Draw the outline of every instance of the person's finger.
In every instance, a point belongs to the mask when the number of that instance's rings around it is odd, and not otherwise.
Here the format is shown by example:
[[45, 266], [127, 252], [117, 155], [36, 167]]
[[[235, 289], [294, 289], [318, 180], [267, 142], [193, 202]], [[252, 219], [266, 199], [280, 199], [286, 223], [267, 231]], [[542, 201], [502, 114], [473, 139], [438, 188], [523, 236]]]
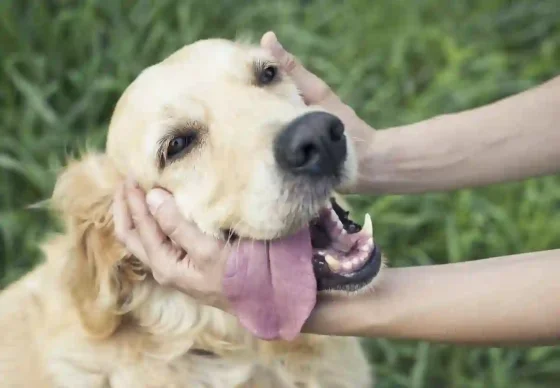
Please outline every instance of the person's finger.
[[270, 51], [279, 62], [281, 67], [290, 75], [302, 93], [306, 103], [311, 104], [317, 104], [326, 99], [334, 95], [330, 87], [322, 80], [303, 66], [294, 55], [285, 50], [278, 40], [274, 32], [270, 31], [264, 34], [261, 39], [261, 46]]
[[114, 197], [112, 209], [115, 233], [118, 240], [125, 245], [126, 249], [133, 255], [146, 264], [147, 258], [139, 236], [137, 232], [134, 228], [133, 222], [129, 212], [125, 197], [125, 188], [123, 183], [118, 189]]
[[145, 201], [145, 196], [143, 190], [130, 181], [127, 185], [127, 201], [131, 214], [134, 225], [138, 233], [146, 252], [147, 257], [150, 262], [149, 264], [152, 268], [155, 260], [160, 260], [169, 259], [169, 256], [174, 256], [174, 259], [179, 259], [180, 249], [172, 244], [172, 243], [160, 228], [150, 212]]
[[200, 258], [204, 259], [218, 251], [221, 246], [219, 240], [213, 238], [203, 233], [195, 224], [184, 219], [181, 214], [172, 195], [164, 190], [157, 188], [148, 192], [146, 199], [151, 213], [155, 219], [162, 231], [166, 235], [178, 245], [187, 251], [190, 257]]

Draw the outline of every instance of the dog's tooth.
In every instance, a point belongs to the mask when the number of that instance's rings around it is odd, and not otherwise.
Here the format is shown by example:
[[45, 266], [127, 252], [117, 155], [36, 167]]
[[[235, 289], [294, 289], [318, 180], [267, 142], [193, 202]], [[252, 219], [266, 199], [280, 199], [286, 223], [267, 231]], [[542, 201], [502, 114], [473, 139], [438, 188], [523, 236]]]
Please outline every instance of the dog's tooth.
[[362, 231], [363, 233], [373, 237], [373, 230], [372, 221], [370, 216], [367, 212], [365, 215]]
[[360, 260], [362, 263], [368, 260], [369, 258], [369, 252], [367, 253], [359, 256]]
[[373, 248], [373, 238], [370, 237], [360, 248], [361, 251], [366, 252], [371, 252]]
[[344, 261], [342, 264], [342, 268], [345, 272], [349, 272], [352, 271], [353, 267], [353, 265], [352, 261], [348, 260], [349, 261]]
[[362, 266], [363, 262], [364, 261], [360, 258], [362, 257], [355, 257], [352, 261], [353, 270], [357, 270], [358, 269]]
[[341, 267], [341, 263], [335, 258], [332, 256], [327, 254], [326, 256], [325, 254], [325, 260], [331, 270], [332, 271], [336, 273], [340, 271]]

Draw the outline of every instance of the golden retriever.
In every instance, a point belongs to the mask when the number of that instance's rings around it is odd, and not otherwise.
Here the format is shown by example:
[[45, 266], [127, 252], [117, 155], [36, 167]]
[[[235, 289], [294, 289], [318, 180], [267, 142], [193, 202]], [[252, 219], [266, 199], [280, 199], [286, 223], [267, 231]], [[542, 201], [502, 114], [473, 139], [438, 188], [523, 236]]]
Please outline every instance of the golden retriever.
[[[293, 82], [277, 65], [273, 57], [259, 46], [219, 39], [207, 39], [188, 45], [140, 74], [119, 99], [109, 126], [106, 153], [90, 152], [68, 164], [59, 176], [50, 202], [64, 221], [65, 232], [51, 237], [44, 245], [45, 261], [0, 294], [0, 378], [2, 387], [132, 388], [141, 387], [373, 387], [374, 376], [357, 338], [298, 334], [313, 306], [318, 292], [353, 292], [370, 286], [382, 266], [372, 242], [371, 220], [367, 217], [363, 228], [349, 219], [348, 214], [332, 198], [334, 191], [355, 179], [357, 167], [352, 143], [338, 118], [316, 107], [306, 106]], [[202, 231], [218, 238], [226, 238], [262, 253], [258, 260], [239, 253], [236, 265], [247, 273], [244, 282], [225, 279], [224, 286], [237, 311], [237, 317], [200, 303], [177, 290], [159, 285], [144, 266], [127, 252], [114, 235], [111, 206], [118, 185], [131, 173], [144, 189], [161, 186], [174, 194], [183, 216], [195, 222]]]

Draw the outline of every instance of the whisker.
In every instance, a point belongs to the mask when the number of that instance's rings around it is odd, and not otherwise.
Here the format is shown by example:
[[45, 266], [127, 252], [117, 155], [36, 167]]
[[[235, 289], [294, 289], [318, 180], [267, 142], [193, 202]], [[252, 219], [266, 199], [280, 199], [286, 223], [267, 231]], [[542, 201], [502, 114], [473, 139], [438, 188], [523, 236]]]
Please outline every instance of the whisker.
[[236, 255], [238, 255], [240, 250], [241, 239], [239, 239], [237, 240]]
[[233, 236], [234, 232], [237, 227], [241, 222], [242, 221], [238, 221], [230, 230], [231, 233], [229, 233], [226, 241], [226, 245], [230, 243]]
[[353, 140], [359, 142], [365, 142], [365, 139], [356, 137], [357, 136], [350, 135], [349, 137]]

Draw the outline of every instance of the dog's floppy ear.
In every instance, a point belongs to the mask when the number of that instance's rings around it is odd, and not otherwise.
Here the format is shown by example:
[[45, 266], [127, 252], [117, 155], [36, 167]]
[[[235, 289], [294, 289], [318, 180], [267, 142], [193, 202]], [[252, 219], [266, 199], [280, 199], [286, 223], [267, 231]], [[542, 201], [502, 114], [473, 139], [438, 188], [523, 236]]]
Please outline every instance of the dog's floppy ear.
[[144, 274], [141, 264], [127, 253], [125, 249], [117, 240], [114, 233], [112, 210], [113, 198], [119, 184], [123, 179], [107, 156], [103, 154], [91, 153], [79, 160], [70, 162], [57, 179], [52, 198], [52, 204], [62, 217], [70, 245], [67, 262], [64, 269], [64, 279], [85, 328], [92, 336], [105, 337], [111, 335], [120, 324], [124, 306], [130, 302], [132, 285], [143, 278]]

